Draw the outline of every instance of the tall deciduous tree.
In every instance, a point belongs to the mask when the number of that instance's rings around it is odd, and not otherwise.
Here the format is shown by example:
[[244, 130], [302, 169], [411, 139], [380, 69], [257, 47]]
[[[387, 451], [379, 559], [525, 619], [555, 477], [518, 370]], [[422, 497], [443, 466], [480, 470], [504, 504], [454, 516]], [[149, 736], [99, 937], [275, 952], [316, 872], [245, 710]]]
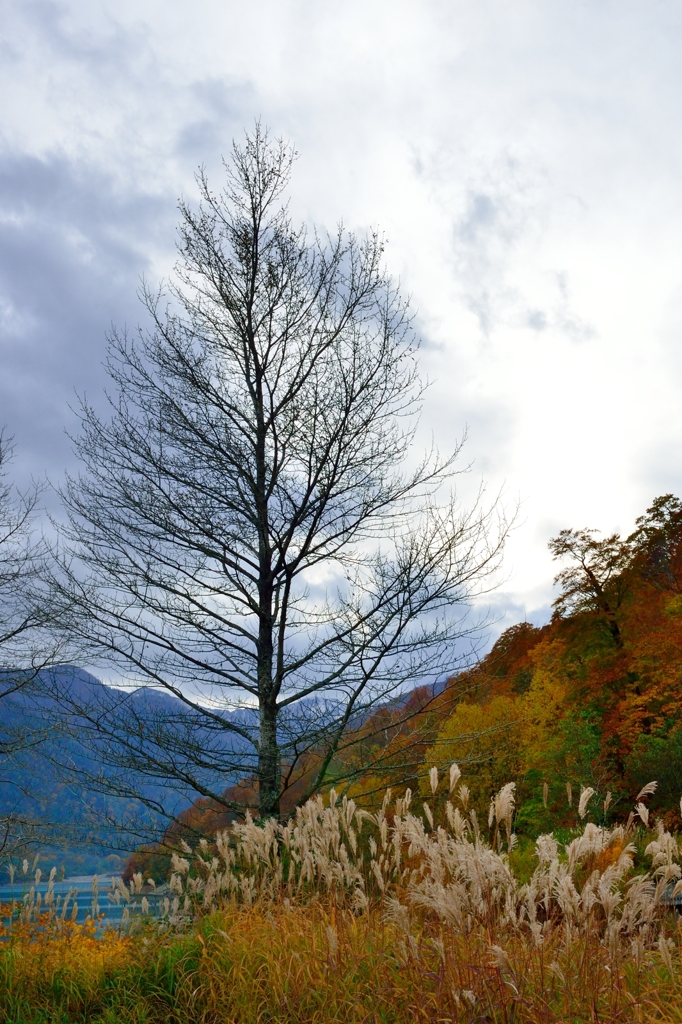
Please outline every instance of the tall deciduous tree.
[[655, 586], [663, 590], [669, 590], [679, 594], [682, 589], [682, 501], [673, 494], [666, 494], [655, 499], [644, 515], [636, 520], [636, 529], [628, 539], [635, 553], [644, 577]]
[[[47, 611], [44, 602], [37, 603], [32, 597], [31, 582], [37, 571], [42, 548], [34, 543], [32, 535], [33, 518], [39, 496], [39, 488], [33, 487], [22, 493], [17, 492], [7, 480], [7, 468], [12, 456], [12, 442], [0, 430], [0, 700], [8, 697], [30, 684], [37, 670], [45, 661], [45, 650], [40, 657], [35, 647], [35, 635], [39, 626], [44, 625]], [[6, 736], [0, 733], [0, 753], [6, 753], [13, 744]]]
[[197, 178], [202, 201], [197, 210], [182, 202], [177, 275], [165, 294], [142, 291], [153, 326], [132, 339], [124, 332], [110, 337], [109, 372], [115, 388], [107, 420], [84, 403], [77, 447], [84, 471], [64, 489], [69, 550], [50, 580], [68, 608], [61, 625], [80, 639], [89, 657], [112, 661], [178, 698], [187, 712], [180, 717], [157, 702], [148, 722], [98, 717], [97, 730], [113, 730], [135, 768], [172, 779], [226, 803], [214, 778], [255, 774], [260, 814], [278, 815], [282, 793], [305, 764], [309, 769], [304, 797], [328, 781], [340, 743], [371, 709], [405, 687], [453, 669], [456, 643], [466, 632], [462, 608], [475, 589], [486, 585], [497, 567], [507, 526], [496, 507], [460, 510], [448, 488], [459, 449], [443, 459], [434, 451], [415, 461], [412, 444], [423, 393], [415, 362], [415, 341], [406, 304], [383, 266], [383, 242], [376, 233], [361, 239], [340, 229], [332, 237], [294, 227], [283, 199], [295, 153], [257, 128], [241, 148], [235, 145], [224, 192], [214, 193], [202, 171]]
[[594, 536], [598, 531], [590, 529], [585, 530], [565, 529], [548, 543], [554, 559], [567, 559], [569, 564], [557, 574], [554, 581], [562, 590], [553, 605], [559, 615], [572, 614], [587, 611], [596, 612], [603, 620], [616, 646], [622, 648], [622, 639], [617, 615], [628, 589], [633, 550], [630, 542], [615, 534], [602, 538]]
[[44, 733], [40, 727], [33, 728], [12, 714], [14, 701], [29, 696], [36, 686], [41, 668], [50, 663], [57, 651], [53, 646], [38, 645], [37, 638], [49, 615], [49, 609], [44, 600], [34, 601], [32, 585], [35, 580], [43, 553], [42, 545], [36, 542], [33, 534], [34, 516], [41, 488], [33, 486], [21, 493], [6, 479], [12, 455], [12, 442], [0, 429], [0, 784], [5, 784], [5, 799], [0, 810], [0, 856], [7, 856], [45, 836], [48, 831], [48, 823], [28, 816], [21, 811], [21, 794], [7, 779], [15, 758], [40, 743]]

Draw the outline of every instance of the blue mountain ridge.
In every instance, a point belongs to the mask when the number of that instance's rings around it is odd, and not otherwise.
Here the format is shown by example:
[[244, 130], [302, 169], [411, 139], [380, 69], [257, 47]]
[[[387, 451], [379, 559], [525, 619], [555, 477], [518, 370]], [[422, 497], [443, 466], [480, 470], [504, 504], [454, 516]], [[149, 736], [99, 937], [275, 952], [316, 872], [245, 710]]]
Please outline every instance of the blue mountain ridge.
[[[199, 742], [218, 756], [206, 759], [220, 765], [220, 739], [188, 721], [184, 702], [166, 692], [144, 687], [129, 691], [105, 685], [89, 672], [68, 664], [40, 672], [32, 683], [1, 703], [0, 743], [23, 735], [24, 747], [12, 756], [0, 757], [0, 820], [13, 816], [39, 823], [38, 834], [47, 837], [40, 859], [61, 866], [68, 874], [120, 869], [128, 854], [142, 841], [164, 830], [169, 818], [190, 805], [201, 793], [190, 786], [130, 769], [117, 773], [111, 767], [114, 738], [107, 734], [113, 720], [120, 719], [122, 738], [124, 726], [132, 721], [141, 724], [136, 759], [144, 758], [144, 722], [161, 718], [167, 723], [190, 724]], [[209, 766], [198, 773], [203, 788], [219, 793], [238, 780], [238, 775], [223, 768], [212, 772]], [[255, 716], [247, 710], [221, 713], [246, 725], [255, 725]], [[87, 720], [74, 713], [65, 716], [64, 701], [58, 694], [88, 711]], [[108, 792], [108, 781], [121, 781], [130, 794], [120, 797]], [[158, 806], [156, 810], [133, 798], [137, 791]], [[100, 733], [97, 728], [98, 716], [108, 716], [107, 729]], [[239, 752], [230, 736], [230, 761]], [[100, 773], [103, 785], [92, 785], [91, 777]]]
[[[39, 671], [33, 683], [0, 703], [0, 752], [3, 739], [22, 735], [29, 741], [15, 756], [0, 758], [0, 820], [12, 815], [43, 823], [46, 838], [41, 859], [74, 874], [120, 870], [128, 854], [141, 843], [160, 836], [171, 819], [204, 794], [219, 794], [255, 768], [255, 750], [246, 738], [229, 729], [231, 724], [254, 736], [258, 726], [257, 711], [248, 708], [215, 711], [213, 720], [195, 712], [169, 691], [146, 687], [125, 690], [106, 685], [89, 672], [70, 664]], [[332, 706], [304, 700], [283, 724], [283, 732], [294, 736], [299, 726], [325, 728], [324, 719], [334, 715]], [[383, 704], [399, 708], [409, 697], [408, 691]], [[0, 677], [11, 673], [0, 669]]]

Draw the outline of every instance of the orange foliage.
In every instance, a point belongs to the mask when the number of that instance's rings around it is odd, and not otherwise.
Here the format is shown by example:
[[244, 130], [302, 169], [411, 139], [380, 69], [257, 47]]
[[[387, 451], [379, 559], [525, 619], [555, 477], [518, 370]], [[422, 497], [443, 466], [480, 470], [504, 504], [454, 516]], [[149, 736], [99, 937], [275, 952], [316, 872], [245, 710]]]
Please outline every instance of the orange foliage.
[[[450, 682], [461, 698], [488, 708], [498, 697], [517, 698], [516, 753], [538, 795], [543, 780], [555, 786], [555, 803], [565, 783], [594, 786], [602, 800], [610, 789], [616, 798], [638, 788], [637, 757], [647, 736], [666, 741], [682, 729], [682, 503], [669, 495], [656, 500], [639, 522], [637, 531], [624, 541], [617, 534], [600, 541], [593, 530], [565, 530], [549, 545], [556, 557], [573, 559], [557, 576], [561, 588], [553, 621], [540, 630], [524, 622], [504, 632], [482, 664]], [[665, 800], [659, 795], [657, 811], [672, 814], [680, 795], [671, 780]], [[665, 746], [656, 765], [644, 760], [642, 770], [665, 768], [668, 763]], [[423, 777], [428, 770], [436, 749], [431, 747], [420, 771]], [[441, 723], [440, 735], [447, 736], [453, 729]], [[501, 748], [496, 755], [499, 762], [509, 757]]]
[[81, 925], [70, 920], [56, 921], [47, 912], [25, 924], [15, 920], [10, 923], [11, 907], [7, 905], [0, 905], [0, 940], [8, 942], [15, 951], [15, 956], [25, 958], [24, 976], [27, 972], [44, 977], [63, 971], [72, 972], [77, 969], [88, 977], [100, 976], [106, 971], [123, 967], [128, 958], [131, 942], [130, 938], [108, 929], [98, 933], [97, 923], [90, 918]]

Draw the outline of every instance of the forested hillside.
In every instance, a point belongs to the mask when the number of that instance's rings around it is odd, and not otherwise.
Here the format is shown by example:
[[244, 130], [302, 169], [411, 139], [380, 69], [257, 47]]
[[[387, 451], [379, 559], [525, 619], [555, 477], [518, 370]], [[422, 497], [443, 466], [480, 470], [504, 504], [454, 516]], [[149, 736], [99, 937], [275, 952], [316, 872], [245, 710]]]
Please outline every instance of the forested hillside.
[[429, 738], [418, 778], [422, 787], [430, 765], [444, 766], [455, 760], [460, 764], [479, 813], [486, 815], [491, 794], [511, 778], [517, 782], [519, 802], [518, 830], [543, 831], [563, 808], [572, 821], [569, 807], [583, 786], [595, 789], [592, 807], [595, 818], [615, 819], [629, 811], [633, 795], [649, 780], [659, 781], [651, 808], [667, 817], [669, 825], [678, 825], [682, 778], [682, 503], [670, 494], [657, 499], [637, 523], [637, 530], [626, 539], [616, 534], [602, 539], [591, 530], [566, 530], [550, 542], [550, 551], [561, 567], [556, 579], [559, 590], [551, 623], [539, 629], [525, 622], [506, 630], [480, 665], [450, 681], [443, 698], [445, 714], [437, 727], [429, 720]]

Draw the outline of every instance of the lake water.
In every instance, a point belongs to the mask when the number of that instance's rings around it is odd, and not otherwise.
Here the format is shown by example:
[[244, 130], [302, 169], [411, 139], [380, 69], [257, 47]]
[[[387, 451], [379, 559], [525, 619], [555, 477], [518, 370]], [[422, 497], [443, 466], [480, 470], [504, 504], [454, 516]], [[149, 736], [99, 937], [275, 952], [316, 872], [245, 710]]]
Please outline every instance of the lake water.
[[[84, 923], [87, 914], [91, 911], [93, 898], [92, 885], [94, 876], [76, 876], [52, 883], [55, 897], [61, 896], [63, 900], [70, 890], [77, 890], [76, 900], [78, 905], [77, 922]], [[48, 877], [44, 875], [36, 887], [29, 876], [21, 875], [18, 871], [13, 886], [8, 881], [0, 883], [0, 904], [10, 904], [13, 900], [19, 905], [34, 884], [36, 893], [46, 894], [48, 887]], [[98, 877], [99, 891], [98, 900], [100, 912], [105, 915], [100, 927], [115, 926], [121, 921], [125, 904], [123, 900], [117, 905], [109, 900], [113, 876], [102, 875]], [[155, 914], [159, 900], [167, 893], [165, 891], [161, 894], [145, 892], [152, 914]], [[70, 907], [66, 914], [70, 918]], [[137, 896], [138, 905], [141, 898]]]

